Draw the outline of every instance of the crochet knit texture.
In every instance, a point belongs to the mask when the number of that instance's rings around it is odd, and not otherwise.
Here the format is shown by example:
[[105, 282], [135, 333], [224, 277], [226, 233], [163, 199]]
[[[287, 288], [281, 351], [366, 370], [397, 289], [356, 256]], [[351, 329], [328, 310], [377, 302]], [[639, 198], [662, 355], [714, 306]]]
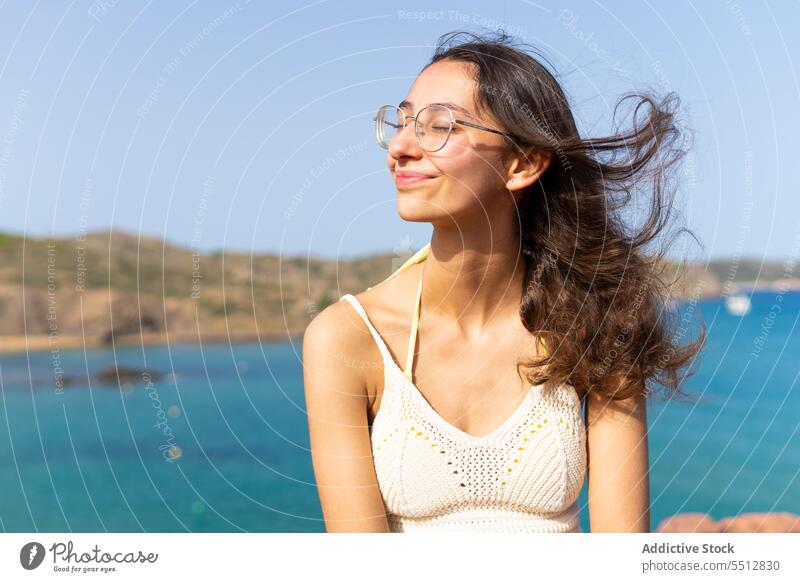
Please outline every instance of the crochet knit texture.
[[577, 499], [586, 476], [586, 437], [579, 398], [572, 387], [565, 384], [545, 392], [543, 385], [532, 386], [521, 404], [505, 422], [490, 434], [478, 437], [466, 433], [444, 420], [431, 406], [406, 373], [397, 364], [360, 303], [352, 294], [341, 297], [352, 305], [367, 326], [381, 352], [384, 368], [384, 386], [380, 407], [370, 430], [374, 464], [391, 532], [437, 531], [512, 532], [581, 532]]

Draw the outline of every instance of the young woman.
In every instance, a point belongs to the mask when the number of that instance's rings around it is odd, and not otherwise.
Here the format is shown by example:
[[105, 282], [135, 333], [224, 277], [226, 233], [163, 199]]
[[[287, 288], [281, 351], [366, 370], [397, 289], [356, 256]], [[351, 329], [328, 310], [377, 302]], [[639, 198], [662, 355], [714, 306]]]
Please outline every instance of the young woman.
[[[356, 296], [348, 294], [314, 318], [305, 333], [303, 351], [304, 375], [313, 463], [327, 531], [479, 531], [580, 532], [578, 498], [587, 474], [591, 531], [648, 532], [650, 528], [646, 401], [653, 380], [679, 393], [680, 372], [698, 351], [704, 336], [687, 346], [668, 341], [667, 319], [668, 285], [658, 276], [661, 254], [649, 255], [643, 250], [668, 224], [665, 174], [682, 156], [672, 94], [660, 103], [640, 94], [632, 132], [601, 139], [581, 139], [562, 88], [546, 67], [502, 33], [485, 37], [456, 31], [440, 39], [434, 55], [397, 106], [382, 106], [375, 119], [378, 142], [388, 150], [387, 165], [396, 182], [400, 218], [433, 224], [432, 240], [386, 280]], [[648, 183], [653, 200], [643, 226], [636, 232], [623, 222], [619, 211]]]

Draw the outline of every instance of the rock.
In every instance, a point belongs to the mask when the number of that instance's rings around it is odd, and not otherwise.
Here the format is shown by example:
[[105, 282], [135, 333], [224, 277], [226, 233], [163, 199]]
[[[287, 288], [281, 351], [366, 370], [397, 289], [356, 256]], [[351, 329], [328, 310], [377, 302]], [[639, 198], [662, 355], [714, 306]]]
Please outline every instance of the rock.
[[721, 531], [720, 524], [706, 514], [702, 513], [684, 513], [673, 516], [662, 521], [659, 525], [656, 531], [660, 533], [673, 533], [684, 532], [707, 533], [717, 533]]
[[80, 384], [80, 378], [65, 374], [62, 374], [60, 378], [60, 382], [62, 386], [72, 386]]
[[159, 380], [164, 375], [159, 372], [140, 369], [122, 366], [114, 366], [113, 364], [94, 374], [93, 379], [98, 383], [118, 385], [128, 382], [140, 382], [144, 383], [148, 380]]
[[703, 513], [686, 513], [673, 516], [662, 521], [656, 530], [657, 533], [800, 533], [800, 515], [784, 512], [775, 512], [771, 513], [745, 513], [737, 516], [727, 517], [717, 521]]
[[786, 512], [779, 513], [748, 513], [733, 517], [729, 517], [722, 519], [719, 523], [723, 532], [728, 533], [738, 533], [742, 532], [759, 533], [800, 533], [800, 516]]

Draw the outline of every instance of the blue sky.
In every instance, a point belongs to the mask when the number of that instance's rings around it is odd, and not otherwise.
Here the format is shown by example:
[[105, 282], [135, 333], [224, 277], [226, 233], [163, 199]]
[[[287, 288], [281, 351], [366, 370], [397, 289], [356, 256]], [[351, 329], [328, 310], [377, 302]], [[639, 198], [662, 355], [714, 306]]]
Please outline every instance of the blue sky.
[[539, 3], [516, 0], [485, 2], [393, 2], [138, 2], [119, 0], [20, 2], [0, 3], [0, 229], [32, 236], [64, 235], [115, 227], [203, 250], [221, 249], [345, 258], [403, 247], [417, 248], [429, 241], [430, 225], [404, 222], [396, 213], [396, 193], [385, 165], [386, 152], [375, 145], [371, 119], [378, 105], [399, 101], [429, 58], [438, 35], [457, 29], [479, 31], [499, 27], [544, 51], [554, 63], [585, 137], [610, 131], [612, 109], [621, 93], [637, 89], [675, 90], [681, 98], [686, 119], [695, 131], [695, 147], [686, 164], [678, 200], [684, 220], [705, 244], [702, 250], [684, 237], [672, 254], [687, 252], [695, 260], [736, 256], [781, 260], [798, 254], [800, 226], [797, 161], [800, 120], [799, 41], [795, 30], [800, 14], [798, 3], [721, 2], [589, 2]]

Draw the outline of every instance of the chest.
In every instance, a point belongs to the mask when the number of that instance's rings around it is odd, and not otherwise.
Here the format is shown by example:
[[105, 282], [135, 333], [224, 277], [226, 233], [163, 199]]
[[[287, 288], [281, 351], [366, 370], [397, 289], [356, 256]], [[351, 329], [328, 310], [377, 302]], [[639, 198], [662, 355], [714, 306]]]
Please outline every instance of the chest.
[[[521, 403], [531, 384], [517, 372], [517, 363], [538, 354], [533, 337], [523, 329], [521, 334], [508, 333], [504, 338], [490, 333], [478, 338], [466, 338], [451, 334], [438, 338], [424, 333], [420, 334], [413, 372], [414, 387], [443, 421], [466, 433], [478, 436], [487, 434], [504, 422]], [[384, 371], [380, 368], [369, 385], [369, 421], [371, 425], [379, 412], [385, 389]], [[388, 348], [395, 354], [395, 361], [406, 361], [400, 345], [392, 345]]]

